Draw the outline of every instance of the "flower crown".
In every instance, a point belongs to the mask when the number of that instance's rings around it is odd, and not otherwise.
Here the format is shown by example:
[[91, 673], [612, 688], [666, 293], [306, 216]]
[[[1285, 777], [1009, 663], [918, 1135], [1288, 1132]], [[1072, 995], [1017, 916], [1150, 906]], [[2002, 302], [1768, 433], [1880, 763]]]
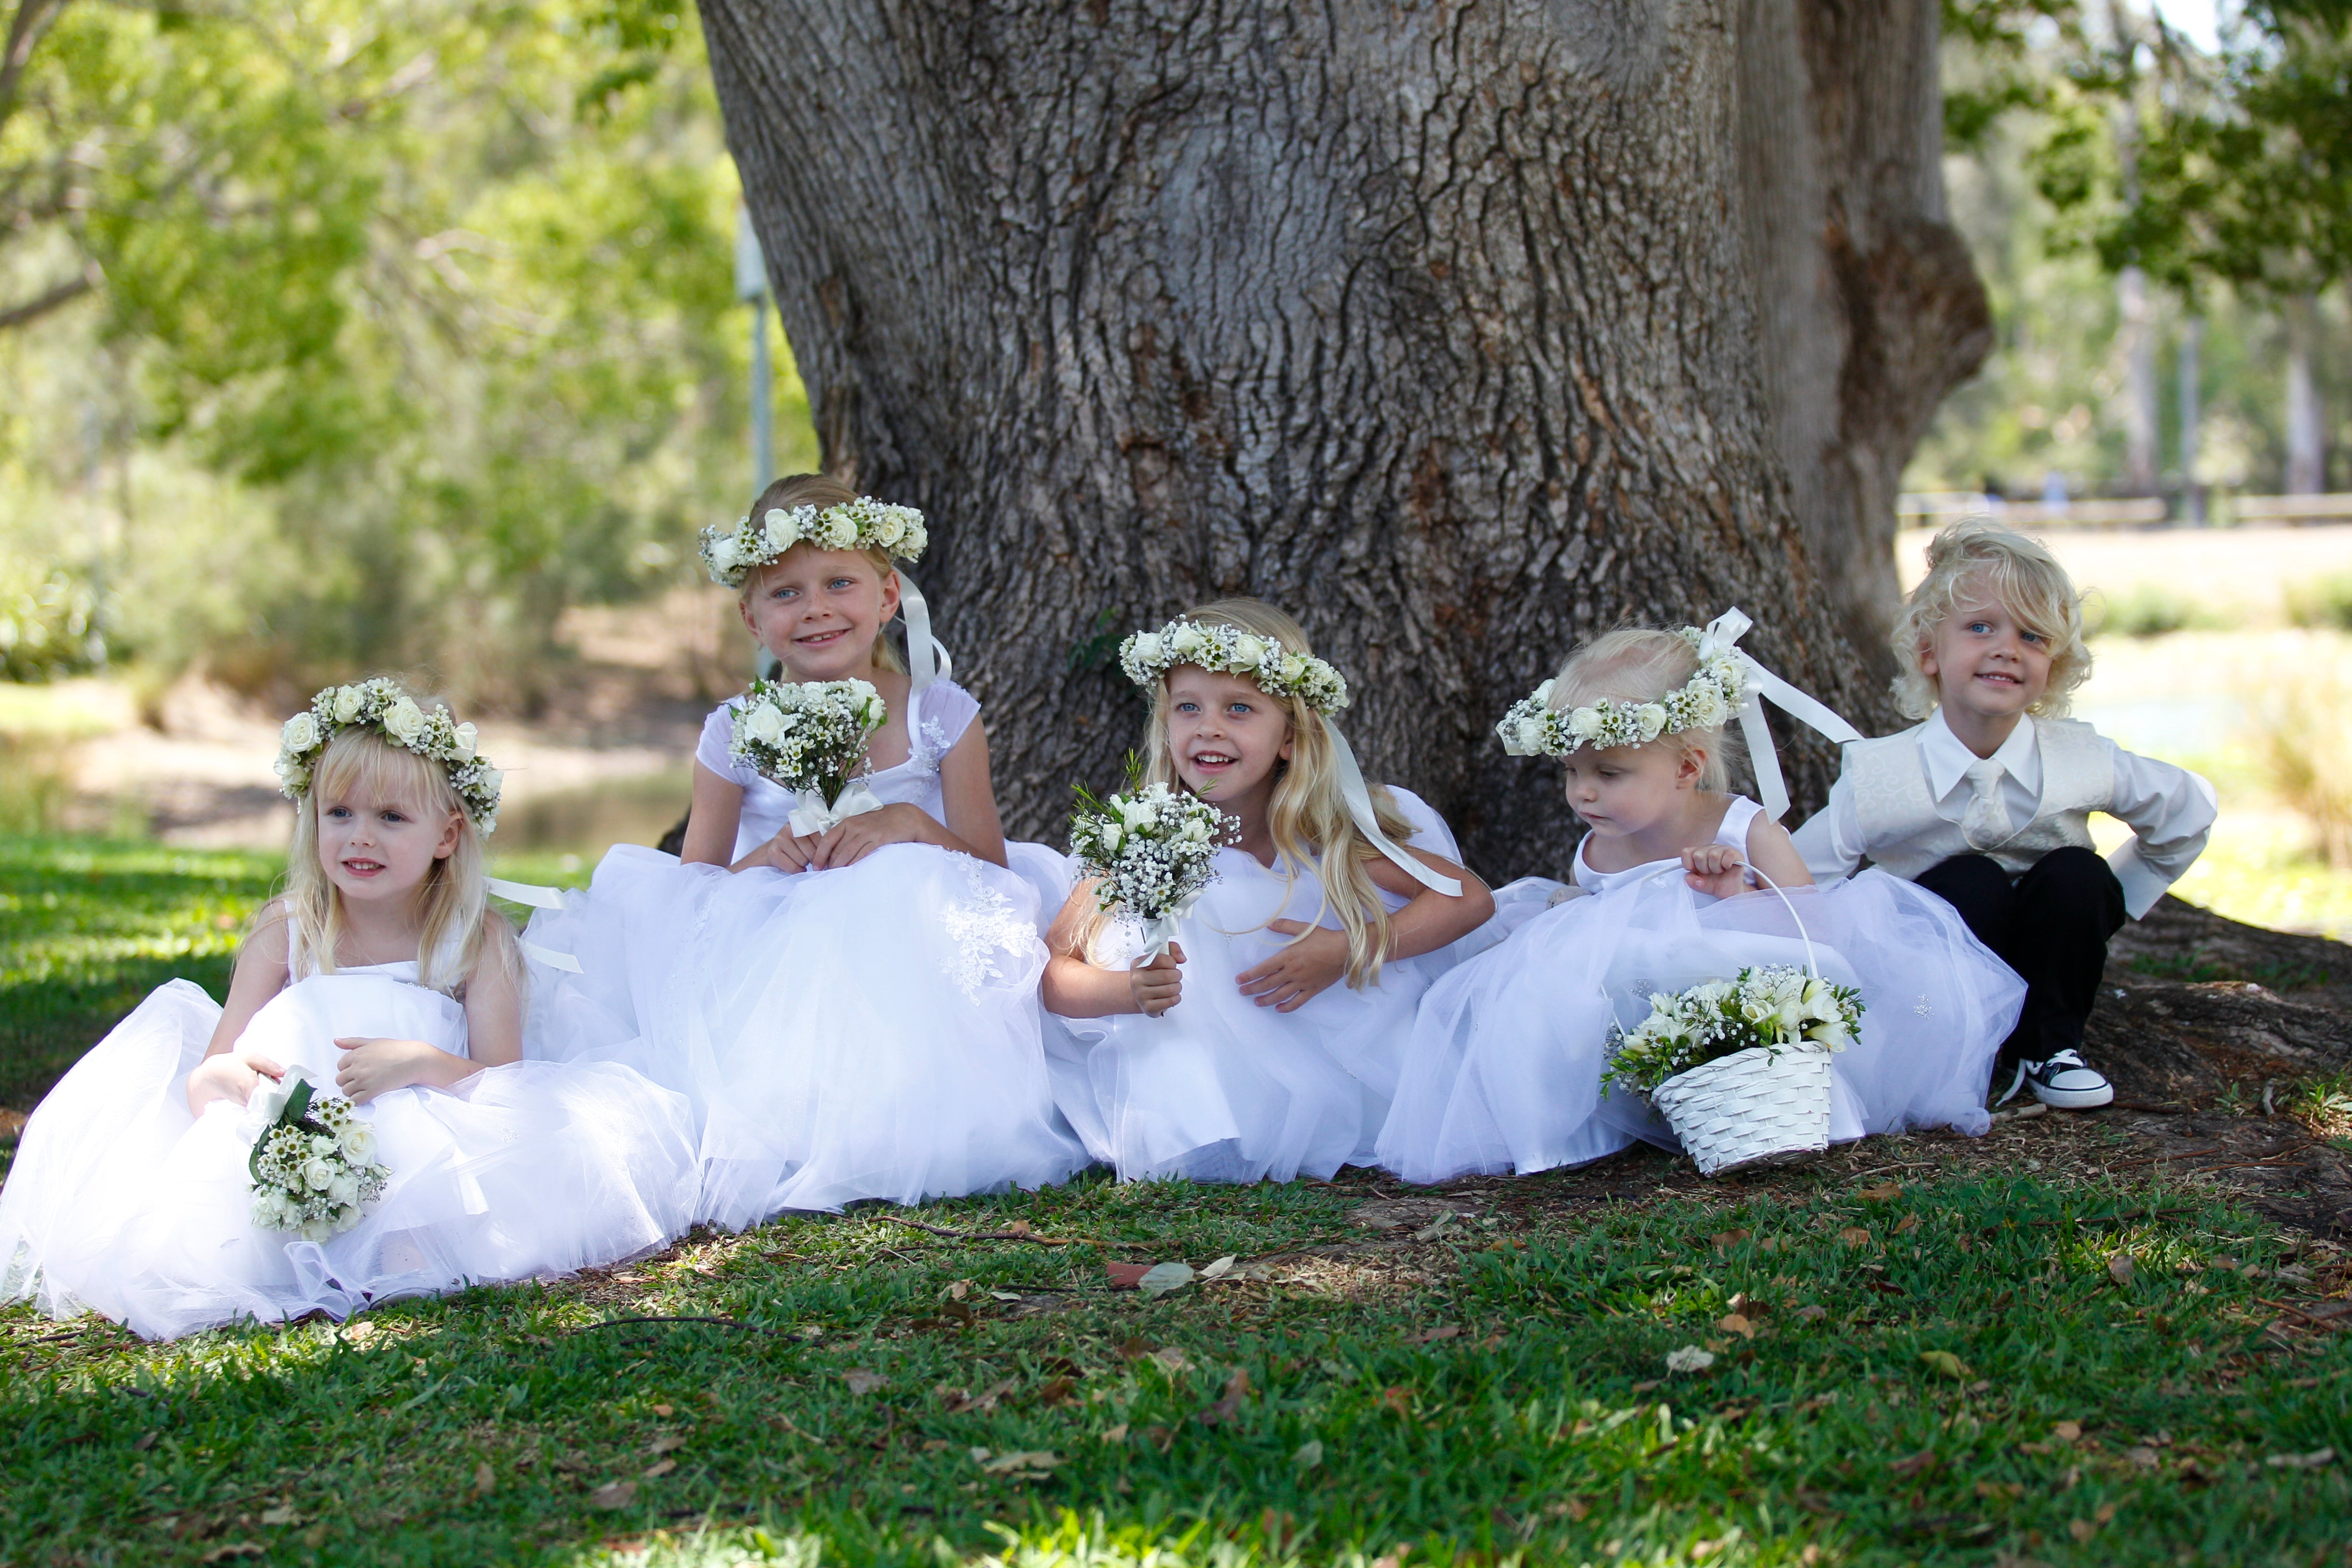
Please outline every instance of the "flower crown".
[[919, 559], [929, 542], [923, 514], [915, 509], [861, 497], [821, 510], [812, 504], [768, 510], [757, 524], [749, 515], [727, 528], [706, 527], [699, 535], [698, 552], [714, 583], [739, 589], [753, 569], [773, 563], [798, 543], [807, 542], [824, 550], [879, 549], [910, 563]]
[[1250, 679], [1270, 695], [1299, 699], [1326, 718], [1349, 706], [1347, 682], [1330, 664], [1313, 656], [1290, 652], [1278, 642], [1228, 625], [1178, 619], [1153, 632], [1132, 633], [1120, 647], [1121, 666], [1130, 680], [1147, 686], [1176, 666], [1190, 665]]
[[1507, 752], [1514, 755], [1565, 756], [1586, 745], [1598, 749], [1646, 744], [1665, 733], [1721, 728], [1738, 711], [1748, 694], [1748, 668], [1726, 644], [1710, 648], [1707, 631], [1687, 626], [1677, 633], [1699, 656], [1699, 668], [1687, 683], [1654, 701], [1642, 702], [1608, 699], [1564, 711], [1549, 706], [1555, 681], [1548, 679], [1508, 710], [1496, 727]]
[[348, 728], [372, 727], [390, 742], [444, 767], [463, 808], [483, 836], [494, 833], [503, 774], [476, 752], [477, 731], [473, 723], [455, 723], [446, 707], [436, 704], [428, 713], [393, 680], [378, 677], [360, 683], [326, 688], [317, 694], [309, 710], [288, 720], [281, 731], [281, 750], [275, 764], [285, 796], [299, 802], [309, 792], [316, 759], [334, 735]]

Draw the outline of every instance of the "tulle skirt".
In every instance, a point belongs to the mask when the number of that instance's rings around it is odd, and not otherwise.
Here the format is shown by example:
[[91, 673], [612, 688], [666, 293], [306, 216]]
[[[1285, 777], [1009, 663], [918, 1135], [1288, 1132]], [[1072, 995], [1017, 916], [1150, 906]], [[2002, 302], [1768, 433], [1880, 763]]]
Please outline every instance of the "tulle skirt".
[[[1336, 983], [1290, 1014], [1260, 1006], [1238, 989], [1237, 976], [1279, 952], [1286, 939], [1260, 929], [1273, 908], [1244, 877], [1213, 887], [1182, 926], [1183, 988], [1180, 1004], [1157, 1018], [1130, 1015], [1100, 1019], [1048, 1019], [1047, 1035], [1057, 1102], [1095, 1158], [1126, 1180], [1179, 1177], [1213, 1183], [1328, 1177], [1344, 1163], [1369, 1163], [1402, 1068], [1417, 1001], [1455, 955], [1453, 949], [1384, 964], [1378, 984], [1360, 992]], [[1107, 967], [1125, 968], [1135, 943], [1115, 926], [1095, 955]], [[1311, 913], [1317, 906], [1311, 892], [1291, 903]]]
[[1794, 910], [1768, 890], [1717, 901], [1693, 894], [1677, 876], [1550, 904], [1557, 884], [1517, 883], [1496, 895], [1503, 942], [1444, 976], [1423, 1001], [1395, 1102], [1379, 1139], [1379, 1163], [1412, 1183], [1430, 1184], [1468, 1173], [1528, 1173], [1598, 1160], [1641, 1139], [1676, 1148], [1665, 1123], [1629, 1091], [1601, 1092], [1611, 1023], [1631, 1030], [1650, 1014], [1649, 994], [1731, 977], [1747, 965], [1816, 963], [1825, 978], [1860, 988], [1865, 1006], [1859, 1039], [1833, 1058], [1832, 1139], [1942, 1125], [1976, 1136], [1990, 1124], [1983, 1103], [1995, 1056], [2022, 1007], [2023, 983], [1970, 934], [1948, 903], [1874, 869], [1831, 887], [1790, 890]]
[[[34, 1112], [0, 1197], [0, 1291], [62, 1317], [88, 1307], [157, 1340], [246, 1319], [276, 1322], [319, 1310], [339, 1319], [384, 1300], [577, 1270], [654, 1251], [688, 1227], [694, 1187], [689, 1122], [683, 1101], [620, 1067], [520, 1063], [481, 1069], [451, 1089], [399, 1089], [357, 1110], [374, 1125], [389, 1185], [356, 1227], [320, 1244], [253, 1226], [247, 1159], [260, 1127], [243, 1107], [215, 1101], [198, 1118], [186, 1108], [185, 1079], [203, 1058], [221, 1010], [197, 985], [174, 980], [151, 995], [68, 1072]], [[462, 1050], [463, 1011], [446, 996], [383, 974], [310, 977], [274, 997], [252, 1020], [238, 1045], [306, 1068], [331, 1094], [337, 1037], [403, 1037]]]
[[698, 1121], [698, 1219], [740, 1230], [784, 1209], [829, 1210], [863, 1198], [899, 1202], [1060, 1183], [1087, 1160], [1055, 1110], [1042, 1052], [1037, 987], [1045, 959], [1037, 891], [1030, 879], [961, 854], [903, 843], [883, 847], [852, 867], [791, 874], [765, 868], [736, 873], [624, 845], [600, 862], [587, 894], [531, 921], [530, 942], [575, 958], [578, 975], [533, 963], [536, 1008], [526, 1050], [532, 1057], [624, 1061], [688, 1097]]

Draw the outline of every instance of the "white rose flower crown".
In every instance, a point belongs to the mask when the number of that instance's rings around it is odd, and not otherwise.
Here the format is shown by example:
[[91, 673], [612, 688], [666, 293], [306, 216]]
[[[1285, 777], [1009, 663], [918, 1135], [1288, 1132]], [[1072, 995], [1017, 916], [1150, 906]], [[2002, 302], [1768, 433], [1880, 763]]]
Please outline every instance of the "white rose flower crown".
[[309, 710], [288, 720], [281, 731], [281, 750], [275, 764], [284, 795], [299, 802], [308, 794], [317, 757], [338, 732], [354, 727], [373, 728], [396, 745], [444, 766], [464, 810], [485, 837], [495, 830], [503, 774], [478, 753], [476, 726], [455, 722], [445, 705], [426, 712], [396, 682], [378, 677], [360, 683], [331, 687], [319, 691]]
[[[908, 564], [920, 559], [929, 542], [923, 512], [912, 508], [863, 496], [823, 510], [808, 503], [790, 509], [770, 509], [757, 521], [747, 514], [727, 528], [707, 527], [699, 534], [698, 552], [713, 583], [740, 590], [754, 570], [774, 563], [803, 542], [822, 550], [878, 549]], [[945, 646], [932, 634], [926, 600], [906, 571], [896, 571], [906, 624], [911, 693], [919, 694], [936, 679], [950, 677], [953, 664]]]
[[1675, 634], [1690, 644], [1698, 658], [1698, 669], [1684, 686], [1650, 703], [1611, 699], [1565, 710], [1550, 705], [1556, 683], [1549, 679], [1508, 710], [1496, 728], [1510, 755], [1564, 757], [1585, 746], [1601, 749], [1643, 746], [1666, 734], [1720, 728], [1736, 718], [1741, 726], [1767, 815], [1777, 822], [1790, 804], [1760, 701], [1767, 699], [1838, 744], [1861, 740], [1860, 732], [1827, 706], [1773, 674], [1735, 645], [1754, 623], [1735, 606], [1704, 627], [1684, 626]]

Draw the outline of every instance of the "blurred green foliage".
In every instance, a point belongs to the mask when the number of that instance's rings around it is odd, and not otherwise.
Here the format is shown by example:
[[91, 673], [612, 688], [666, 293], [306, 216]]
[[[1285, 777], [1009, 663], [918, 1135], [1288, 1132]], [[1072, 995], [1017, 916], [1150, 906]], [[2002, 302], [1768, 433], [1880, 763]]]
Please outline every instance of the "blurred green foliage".
[[[420, 668], [467, 699], [533, 706], [563, 679], [557, 625], [568, 605], [625, 598], [685, 580], [692, 531], [748, 489], [747, 309], [732, 296], [736, 190], [690, 10], [589, 0], [313, 0], [187, 7], [18, 2], [38, 29], [14, 94], [0, 86], [0, 321], [83, 284], [87, 289], [0, 332], [0, 379], [27, 392], [0, 415], [0, 547], [84, 595], [112, 652], [174, 670], [200, 658], [236, 685], [297, 688], [364, 668]], [[788, 370], [779, 395], [785, 460], [811, 462], [803, 401]]]

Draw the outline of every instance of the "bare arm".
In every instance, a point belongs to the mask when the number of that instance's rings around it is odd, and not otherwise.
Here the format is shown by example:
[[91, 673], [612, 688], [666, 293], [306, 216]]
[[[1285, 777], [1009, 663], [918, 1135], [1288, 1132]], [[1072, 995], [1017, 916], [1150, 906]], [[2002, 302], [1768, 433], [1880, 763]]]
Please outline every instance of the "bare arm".
[[1045, 1009], [1061, 1017], [1098, 1017], [1140, 1013], [1156, 1017], [1181, 1000], [1182, 950], [1177, 943], [1148, 965], [1125, 971], [1106, 969], [1088, 962], [1080, 950], [1080, 935], [1096, 907], [1095, 881], [1087, 880], [1076, 887], [1048, 931], [1047, 942], [1050, 956], [1043, 979], [1042, 993]]
[[693, 765], [691, 807], [680, 855], [683, 863], [729, 866], [733, 859], [732, 851], [740, 819], [743, 792], [740, 786], [717, 774], [698, 760]]
[[272, 900], [257, 919], [255, 929], [239, 952], [226, 1001], [203, 1061], [189, 1076], [186, 1091], [190, 1110], [200, 1116], [210, 1102], [224, 1100], [244, 1104], [261, 1077], [282, 1078], [284, 1066], [257, 1053], [236, 1053], [234, 1047], [257, 1011], [289, 983], [289, 926], [282, 900]]
[[[1459, 880], [1462, 891], [1453, 896], [1432, 889], [1383, 856], [1363, 862], [1369, 878], [1382, 890], [1410, 899], [1410, 902], [1391, 915], [1384, 960], [1415, 957], [1448, 944], [1492, 918], [1493, 898], [1484, 883], [1458, 864], [1409, 847], [1404, 850], [1439, 875]], [[1290, 920], [1268, 921], [1268, 931], [1296, 938], [1276, 955], [1236, 977], [1240, 989], [1260, 1005], [1292, 1012], [1346, 975], [1349, 955], [1345, 932]]]
[[485, 1068], [516, 1063], [521, 1057], [522, 994], [518, 982], [520, 968], [513, 930], [495, 910], [485, 916], [483, 956], [467, 982], [465, 1005], [468, 1055], [461, 1056], [421, 1040], [359, 1037], [338, 1039], [345, 1053], [338, 1061], [337, 1087], [355, 1103], [364, 1104], [391, 1090], [417, 1086], [449, 1088]]
[[1748, 871], [1751, 868], [1782, 889], [1813, 886], [1813, 876], [1787, 830], [1759, 815], [1748, 829], [1746, 851], [1716, 842], [1686, 849], [1681, 854], [1687, 885], [1696, 890], [1723, 899], [1765, 885], [1748, 880]]

